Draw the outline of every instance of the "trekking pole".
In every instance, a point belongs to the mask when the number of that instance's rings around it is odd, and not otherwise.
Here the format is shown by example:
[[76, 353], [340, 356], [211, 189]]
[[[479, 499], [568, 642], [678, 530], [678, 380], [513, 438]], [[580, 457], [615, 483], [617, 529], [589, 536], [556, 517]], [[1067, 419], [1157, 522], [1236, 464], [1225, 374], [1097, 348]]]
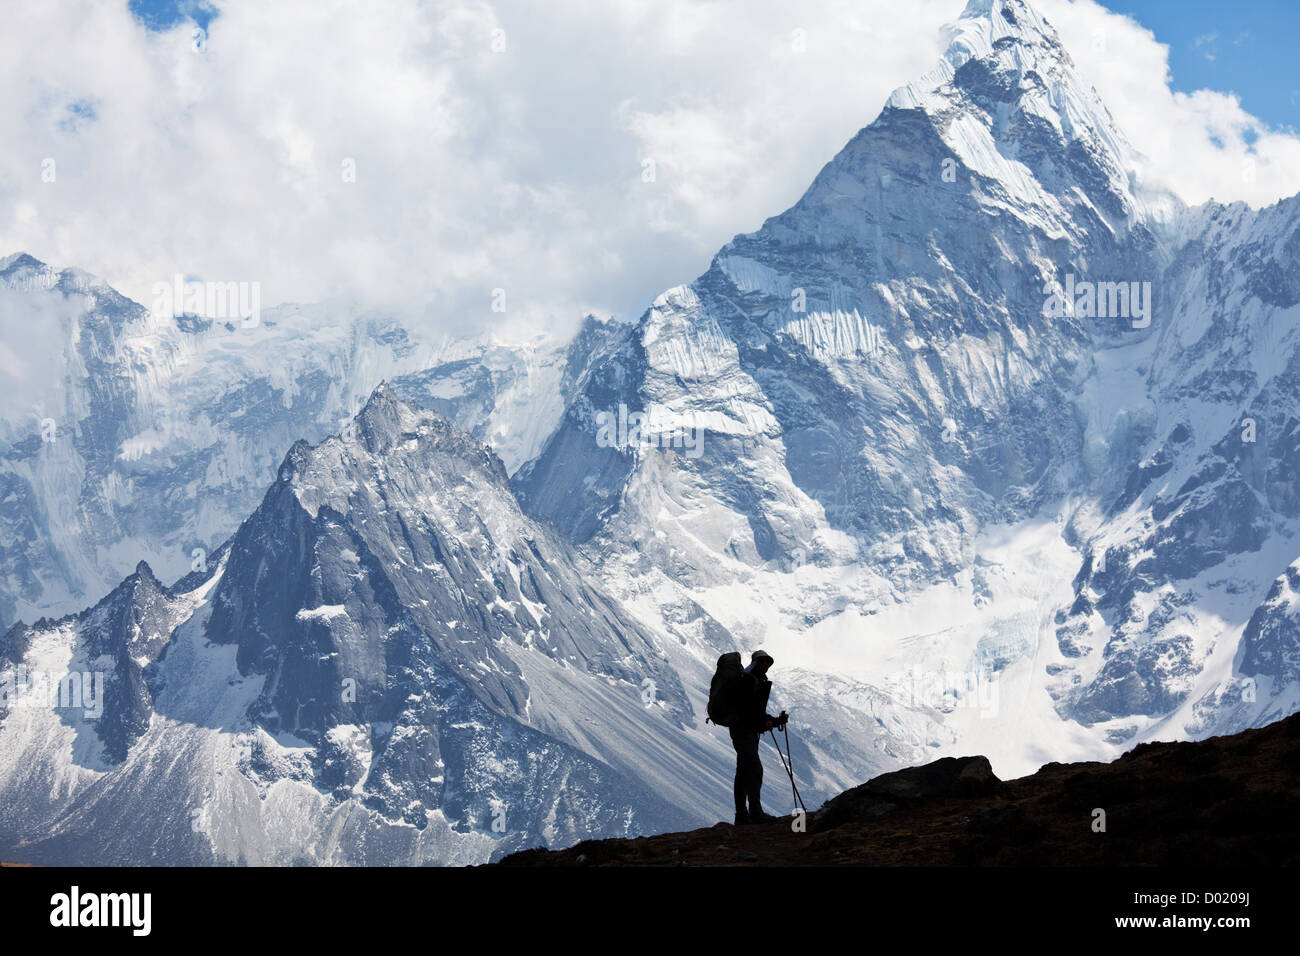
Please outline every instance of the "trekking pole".
[[[785, 754], [782, 752], [780, 744], [775, 735], [773, 730], [769, 728], [769, 733], [777, 750], [783, 766], [791, 782], [793, 794], [799, 806], [806, 814], [807, 812], [797, 788], [792, 770], [792, 765], [787, 762]], [[788, 730], [785, 731], [788, 749]]]
[[792, 786], [796, 798], [801, 808], [807, 813], [806, 807], [804, 807], [803, 802], [795, 784], [793, 771], [792, 756], [792, 750], [790, 746], [788, 734], [788, 719], [782, 726], [786, 744], [787, 758], [789, 762], [789, 766]]
[[[792, 750], [790, 746], [788, 731], [788, 720], [781, 725], [785, 742], [785, 750], [787, 763], [792, 783], [792, 787], [794, 787], [793, 760]], [[797, 797], [797, 787], [796, 792]]]

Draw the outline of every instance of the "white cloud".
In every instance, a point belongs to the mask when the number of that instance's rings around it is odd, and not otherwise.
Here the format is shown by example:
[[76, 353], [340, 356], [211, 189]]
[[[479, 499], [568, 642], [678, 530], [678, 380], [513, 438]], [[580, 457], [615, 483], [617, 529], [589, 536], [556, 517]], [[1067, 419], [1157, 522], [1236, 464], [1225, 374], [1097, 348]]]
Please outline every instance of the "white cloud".
[[[260, 281], [264, 304], [348, 295], [457, 332], [500, 322], [490, 308], [493, 288], [506, 288], [509, 319], [525, 325], [567, 325], [584, 311], [636, 315], [660, 290], [700, 274], [720, 244], [787, 208], [852, 134], [875, 117], [890, 91], [929, 70], [940, 53], [938, 26], [960, 14], [961, 0], [824, 0], [793, 6], [783, 0], [636, 0], [547, 4], [453, 0], [443, 3], [228, 0], [211, 26], [204, 51], [193, 51], [190, 27], [150, 35], [118, 4], [53, 0], [9, 9], [0, 49], [0, 255], [21, 249], [60, 265], [81, 265], [146, 303], [153, 283], [183, 272], [205, 279]], [[1245, 131], [1260, 125], [1223, 93], [1176, 96], [1167, 89], [1167, 52], [1148, 32], [1086, 0], [1040, 2], [1134, 143], [1151, 158], [1150, 171], [1192, 202], [1208, 197], [1266, 202], [1299, 190], [1300, 140], [1264, 131], [1254, 144], [1254, 179], [1247, 178]], [[42, 182], [42, 160], [55, 160], [56, 182]], [[655, 160], [654, 182], [643, 182], [643, 161]], [[354, 160], [357, 182], [345, 182], [341, 169]]]
[[[1133, 19], [1110, 12], [1093, 0], [1037, 0], [1038, 9], [1053, 23], [1081, 73], [1096, 89], [1124, 134], [1147, 159], [1146, 176], [1172, 190], [1190, 204], [1199, 204], [1213, 198], [1220, 202], [1243, 201], [1260, 207], [1300, 192], [1300, 136], [1274, 130], [1242, 108], [1238, 96], [1204, 89], [1188, 94], [1173, 92], [1169, 85], [1168, 47]], [[1251, 143], [1248, 134], [1258, 135]]]

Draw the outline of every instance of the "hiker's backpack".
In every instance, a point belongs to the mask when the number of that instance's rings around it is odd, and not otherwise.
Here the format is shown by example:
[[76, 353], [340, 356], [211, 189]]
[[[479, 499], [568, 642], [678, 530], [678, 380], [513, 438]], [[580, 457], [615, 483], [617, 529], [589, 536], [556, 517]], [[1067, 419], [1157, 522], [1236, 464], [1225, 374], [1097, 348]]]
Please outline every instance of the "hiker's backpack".
[[743, 672], [740, 652], [728, 652], [719, 657], [716, 669], [711, 681], [707, 710], [708, 720], [719, 726], [729, 727], [738, 715], [740, 679]]

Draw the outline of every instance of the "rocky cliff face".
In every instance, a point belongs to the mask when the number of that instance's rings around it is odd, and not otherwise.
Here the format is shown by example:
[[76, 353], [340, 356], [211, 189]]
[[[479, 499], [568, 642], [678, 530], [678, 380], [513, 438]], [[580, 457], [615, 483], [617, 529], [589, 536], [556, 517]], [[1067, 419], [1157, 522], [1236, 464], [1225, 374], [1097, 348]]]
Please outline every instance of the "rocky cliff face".
[[[720, 748], [687, 739], [683, 729], [697, 720], [675, 671], [650, 636], [625, 610], [584, 578], [570, 546], [520, 512], [500, 458], [436, 414], [407, 404], [385, 385], [374, 394], [344, 436], [294, 445], [262, 503], [215, 558], [215, 566], [165, 589], [144, 564], [103, 602], [81, 615], [12, 629], [3, 643], [10, 663], [34, 672], [100, 671], [108, 688], [100, 714], [15, 696], [0, 725], [6, 829], [43, 859], [75, 859], [92, 843], [110, 860], [136, 859], [160, 820], [168, 839], [166, 861], [448, 862], [496, 855], [525, 840], [567, 842], [596, 833], [641, 832], [711, 815], [695, 793], [715, 791], [726, 768]], [[34, 796], [41, 771], [75, 777], [65, 793]], [[345, 817], [357, 843], [335, 842], [326, 821]], [[70, 816], [83, 846], [75, 853], [62, 836]], [[132, 804], [156, 810], [121, 829]], [[75, 759], [55, 770], [70, 739]]]

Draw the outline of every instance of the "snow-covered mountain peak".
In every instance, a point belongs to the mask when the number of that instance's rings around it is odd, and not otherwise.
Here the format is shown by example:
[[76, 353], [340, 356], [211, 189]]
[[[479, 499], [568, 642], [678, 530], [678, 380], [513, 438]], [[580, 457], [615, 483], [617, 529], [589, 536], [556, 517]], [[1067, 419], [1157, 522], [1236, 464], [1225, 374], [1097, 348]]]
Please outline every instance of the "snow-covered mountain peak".
[[945, 107], [948, 103], [952, 85], [961, 85], [957, 74], [973, 60], [995, 65], [1004, 72], [1014, 69], [1016, 76], [1023, 78], [1043, 67], [1055, 74], [1054, 63], [1072, 69], [1073, 64], [1050, 24], [1020, 0], [972, 0], [959, 19], [943, 28], [948, 44], [938, 65], [918, 79], [895, 90], [885, 108], [906, 109]]
[[[887, 108], [910, 109], [944, 105], [947, 86], [966, 86], [959, 74], [972, 62], [985, 64], [1004, 76], [1017, 78], [1026, 86], [1036, 83], [1065, 92], [1068, 85], [1076, 85], [1080, 94], [1089, 92], [1074, 74], [1074, 64], [1052, 25], [1024, 0], [971, 0], [959, 19], [943, 28], [948, 44], [939, 63], [919, 79], [896, 90], [887, 103]], [[1017, 93], [1016, 87], [1003, 88], [1004, 95]]]
[[[491, 485], [504, 492], [508, 487], [508, 474], [499, 457], [479, 441], [458, 429], [443, 416], [406, 398], [391, 384], [383, 382], [374, 390], [351, 424], [344, 429], [336, 442], [325, 442], [315, 447], [299, 442], [287, 460], [292, 464], [323, 455], [333, 457], [339, 450], [353, 462], [365, 462], [381, 468], [387, 463], [406, 457], [429, 458], [439, 470], [443, 468]], [[352, 442], [358, 442], [365, 452], [353, 448]]]
[[359, 427], [359, 437], [363, 437], [369, 451], [373, 453], [385, 451], [404, 436], [413, 437], [418, 434], [427, 434], [433, 426], [442, 425], [441, 432], [450, 430], [445, 419], [433, 412], [413, 406], [402, 400], [392, 386], [385, 381], [376, 388], [354, 420]]
[[[1033, 696], [1046, 727], [1064, 718], [1088, 727], [1094, 749], [1161, 733], [1168, 719], [1184, 734], [1246, 724], [1294, 707], [1294, 688], [1270, 691], [1240, 710], [1217, 702], [1245, 694], [1230, 666], [1238, 636], [1271, 587], [1281, 596], [1260, 613], [1259, 633], [1295, 633], [1279, 575], [1294, 557], [1294, 457], [1299, 432], [1280, 409], [1296, 407], [1296, 207], [1191, 209], [1141, 180], [1142, 163], [1047, 21], [1021, 0], [981, 0], [950, 28], [948, 51], [936, 70], [905, 88], [823, 168], [796, 205], [722, 247], [706, 274], [657, 298], [626, 345], [592, 365], [581, 397], [537, 461], [513, 479], [527, 505], [578, 541], [629, 594], [676, 588], [720, 623], [815, 671], [827, 661], [865, 681], [878, 677], [894, 644], [932, 668], [960, 667], [999, 683], [1016, 667], [1003, 691]], [[602, 442], [598, 425], [624, 410], [644, 412], [639, 444]], [[691, 458], [656, 440], [663, 422], [701, 425], [701, 454]], [[803, 653], [833, 632], [847, 637], [821, 664]], [[1019, 542], [995, 569], [983, 559], [1008, 534]], [[1025, 576], [1015, 565], [1031, 552], [1056, 571]], [[1028, 743], [1005, 758], [1023, 768], [1041, 752]], [[988, 607], [1002, 619], [969, 626], [956, 622]], [[872, 628], [888, 612], [908, 617], [899, 627]], [[1053, 583], [1074, 575], [1075, 601]]]
[[58, 269], [25, 252], [20, 251], [0, 258], [0, 286], [27, 291], [54, 290], [67, 296], [88, 294], [86, 319], [93, 321], [107, 317], [117, 320], [127, 316], [140, 318], [146, 310], [124, 298], [99, 277], [82, 269], [73, 267]]
[[919, 80], [894, 91], [885, 110], [919, 110], [934, 118], [937, 132], [957, 160], [977, 174], [999, 180], [1021, 198], [1046, 207], [1078, 190], [1118, 232], [1135, 221], [1166, 221], [1180, 204], [1175, 198], [1151, 184], [1139, 185], [1134, 172], [1144, 165], [1093, 88], [1077, 73], [1074, 63], [1051, 24], [1024, 0], [971, 0], [960, 19], [948, 27], [949, 43], [939, 64]]
[[0, 258], [0, 277], [10, 277], [16, 274], [32, 270], [40, 271], [46, 269], [46, 265], [26, 252], [19, 251]]

